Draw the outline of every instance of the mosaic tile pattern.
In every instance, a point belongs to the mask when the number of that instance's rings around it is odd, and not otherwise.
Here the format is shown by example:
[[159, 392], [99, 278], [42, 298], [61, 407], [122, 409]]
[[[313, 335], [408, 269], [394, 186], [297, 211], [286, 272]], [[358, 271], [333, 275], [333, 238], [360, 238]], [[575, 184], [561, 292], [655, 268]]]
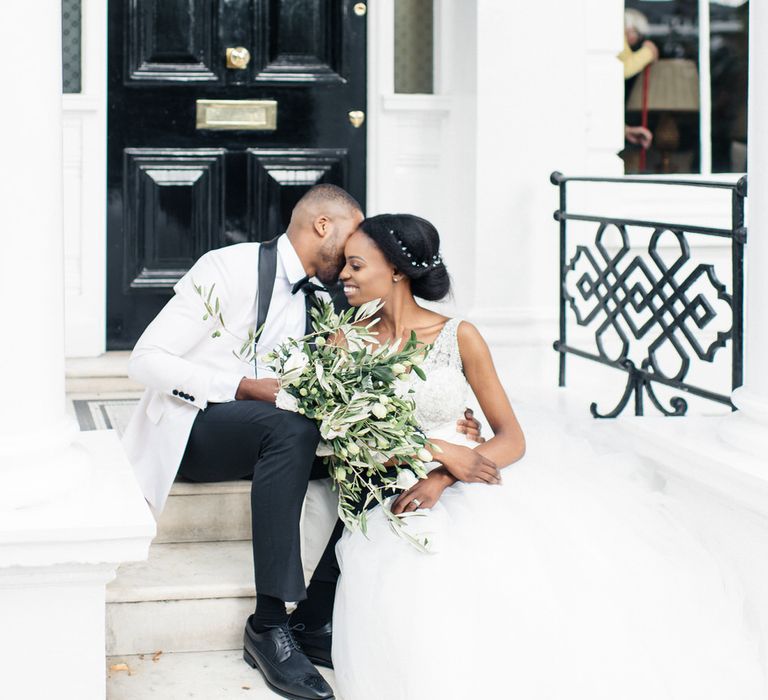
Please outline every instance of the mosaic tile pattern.
[[434, 90], [433, 69], [433, 0], [395, 0], [395, 37], [394, 80], [396, 93], [432, 94]]
[[81, 78], [82, 74], [81, 61], [81, 31], [82, 27], [81, 16], [81, 6], [82, 0], [62, 0], [62, 47], [63, 69], [63, 93], [80, 93], [82, 89]]
[[78, 423], [81, 431], [111, 429], [117, 431], [118, 435], [122, 436], [139, 401], [137, 398], [128, 398], [124, 399], [73, 399], [73, 404]]

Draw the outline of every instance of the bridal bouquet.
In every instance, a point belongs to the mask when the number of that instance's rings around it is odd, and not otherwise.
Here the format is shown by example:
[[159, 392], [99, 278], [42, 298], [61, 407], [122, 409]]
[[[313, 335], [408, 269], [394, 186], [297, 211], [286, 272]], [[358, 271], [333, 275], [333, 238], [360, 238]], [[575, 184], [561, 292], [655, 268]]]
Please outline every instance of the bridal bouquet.
[[[421, 550], [427, 550], [429, 543], [425, 536], [411, 534], [402, 517], [393, 514], [383, 503], [392, 489], [408, 489], [420, 478], [426, 478], [425, 463], [433, 459], [426, 447], [428, 441], [417, 425], [410, 372], [422, 380], [426, 377], [418, 364], [428, 348], [418, 341], [414, 333], [403, 346], [379, 343], [373, 328], [378, 321], [373, 318], [382, 303], [376, 300], [337, 315], [330, 303], [322, 302], [312, 311], [314, 332], [298, 339], [288, 339], [264, 358], [279, 377], [281, 387], [276, 402], [278, 408], [297, 412], [317, 422], [322, 440], [317, 453], [325, 459], [335, 489], [339, 496], [338, 514], [347, 527], [367, 532], [367, 508], [374, 502], [379, 503], [393, 531]], [[206, 308], [205, 321], [212, 316], [226, 332], [221, 307], [211, 290], [195, 286]], [[236, 354], [245, 361], [252, 362], [258, 330], [249, 333]], [[214, 338], [222, 335], [218, 329], [211, 334]]]
[[[349, 528], [366, 531], [366, 508], [374, 501], [382, 505], [388, 491], [410, 487], [417, 479], [426, 477], [424, 463], [433, 460], [425, 446], [427, 442], [416, 421], [409, 370], [421, 379], [426, 378], [418, 363], [423, 358], [425, 347], [413, 333], [403, 347], [378, 343], [372, 318], [382, 305], [377, 300], [337, 315], [330, 304], [324, 303], [312, 312], [315, 332], [302, 338], [288, 340], [267, 356], [268, 362], [280, 378], [281, 387], [276, 403], [279, 408], [295, 411], [317, 421], [322, 440], [317, 453], [324, 457], [339, 498], [339, 516]], [[414, 536], [403, 525], [403, 520], [384, 506], [383, 511], [396, 533], [423, 550], [429, 545], [426, 539]]]

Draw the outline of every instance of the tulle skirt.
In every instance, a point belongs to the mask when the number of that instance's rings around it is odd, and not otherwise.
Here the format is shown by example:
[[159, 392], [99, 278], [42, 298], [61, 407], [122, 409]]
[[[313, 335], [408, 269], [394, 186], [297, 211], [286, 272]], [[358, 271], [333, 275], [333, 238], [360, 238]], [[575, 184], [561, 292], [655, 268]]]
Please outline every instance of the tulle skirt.
[[[634, 474], [631, 454], [596, 454], [583, 439], [559, 433], [554, 423], [524, 421], [529, 451], [523, 460], [503, 470], [503, 486], [459, 483], [447, 489], [436, 507], [408, 520], [410, 529], [430, 534], [432, 554], [421, 553], [392, 533], [381, 512], [371, 512], [368, 535], [346, 532], [336, 548], [342, 572], [335, 606], [333, 655], [338, 695], [343, 700], [446, 700], [476, 698], [527, 700], [760, 700], [767, 698], [757, 645], [744, 631], [742, 591], [691, 532], [670, 514], [667, 498]], [[462, 443], [450, 424], [439, 436]]]

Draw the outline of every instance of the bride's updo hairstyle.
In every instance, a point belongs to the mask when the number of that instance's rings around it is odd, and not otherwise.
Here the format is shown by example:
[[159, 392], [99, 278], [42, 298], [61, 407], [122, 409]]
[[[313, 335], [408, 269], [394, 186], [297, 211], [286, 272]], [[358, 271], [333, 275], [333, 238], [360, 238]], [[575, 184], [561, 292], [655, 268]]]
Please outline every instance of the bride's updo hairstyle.
[[450, 293], [450, 279], [440, 253], [440, 239], [436, 228], [428, 221], [418, 216], [407, 214], [382, 214], [365, 219], [359, 227], [376, 243], [390, 263], [409, 279], [413, 295], [428, 301], [439, 301]]

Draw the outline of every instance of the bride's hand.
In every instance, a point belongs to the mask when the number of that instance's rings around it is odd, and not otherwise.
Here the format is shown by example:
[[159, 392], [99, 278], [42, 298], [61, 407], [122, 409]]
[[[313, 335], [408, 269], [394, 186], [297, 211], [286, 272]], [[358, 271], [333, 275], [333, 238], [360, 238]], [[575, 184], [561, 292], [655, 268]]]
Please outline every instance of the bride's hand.
[[446, 471], [439, 468], [429, 473], [426, 479], [420, 479], [416, 484], [396, 498], [391, 507], [391, 512], [396, 515], [406, 512], [411, 512], [420, 509], [432, 508], [438, 501], [445, 489], [457, 481]]
[[442, 452], [435, 456], [455, 478], [464, 482], [469, 482], [493, 484], [501, 484], [500, 470], [496, 464], [476, 450], [464, 446], [440, 442]]

